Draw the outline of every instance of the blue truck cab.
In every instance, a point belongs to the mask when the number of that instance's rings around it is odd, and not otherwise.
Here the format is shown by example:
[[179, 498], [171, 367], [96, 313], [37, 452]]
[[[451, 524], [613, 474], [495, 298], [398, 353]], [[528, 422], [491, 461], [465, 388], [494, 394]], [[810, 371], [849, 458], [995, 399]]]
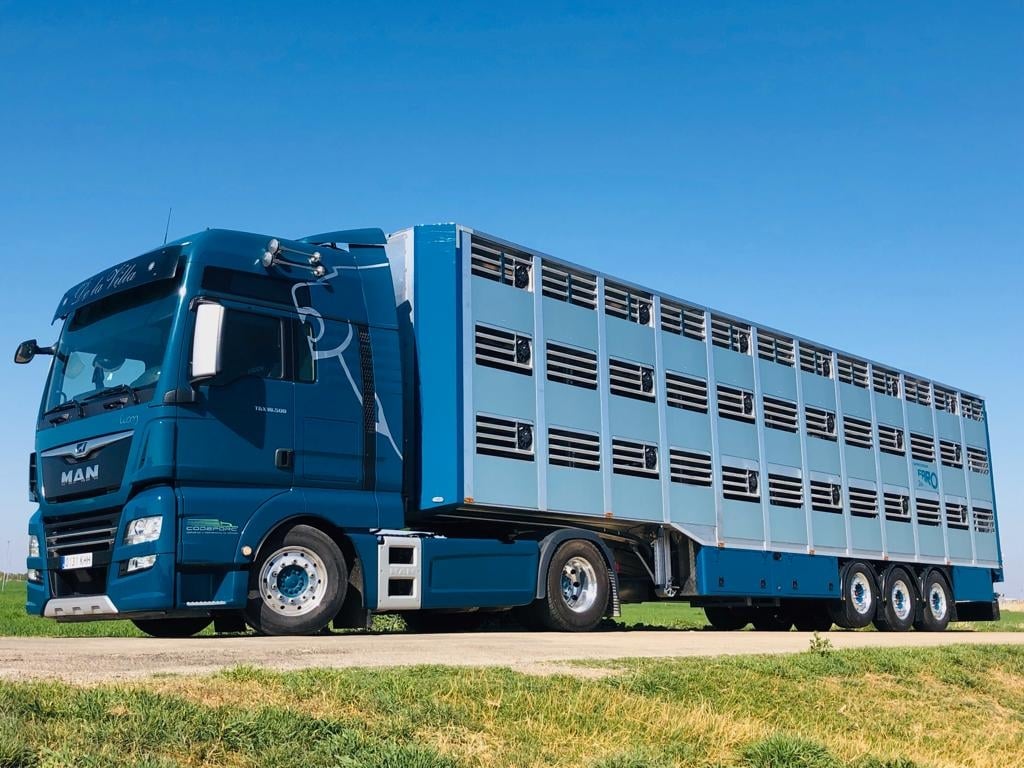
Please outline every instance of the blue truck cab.
[[[961, 411], [976, 398], [957, 394], [956, 423], [936, 415], [929, 382], [929, 413], [886, 402], [856, 410], [883, 442], [882, 422], [899, 416], [900, 431], [926, 432], [934, 450], [918, 468], [909, 455], [889, 473], [873, 457], [871, 479], [838, 461], [830, 472], [807, 446], [819, 421], [793, 420], [795, 453], [788, 469], [769, 464], [773, 433], [761, 410], [774, 371], [746, 377], [760, 340], [749, 324], [731, 323], [723, 349], [711, 310], [687, 304], [674, 333], [672, 300], [600, 276], [457, 225], [431, 225], [386, 236], [374, 228], [291, 239], [211, 229], [126, 261], [69, 289], [53, 316], [64, 324], [54, 347], [23, 342], [15, 362], [52, 355], [30, 465], [30, 496], [40, 505], [29, 521], [28, 612], [64, 621], [127, 618], [156, 636], [188, 636], [214, 622], [218, 630], [255, 629], [266, 634], [309, 634], [328, 626], [362, 626], [373, 612], [403, 611], [412, 624], [447, 626], [511, 608], [529, 625], [565, 630], [591, 630], [626, 599], [684, 599], [704, 606], [714, 626], [826, 628], [830, 625], [941, 629], [953, 618], [995, 618], [993, 582], [1001, 577], [987, 441]], [[703, 378], [703, 400], [674, 413], [687, 396], [678, 383], [689, 359]], [[937, 468], [946, 433], [956, 432], [960, 466]], [[750, 406], [749, 457], [739, 448], [736, 428]], [[848, 400], [877, 398], [858, 375]], [[933, 472], [947, 482], [926, 490], [911, 474]], [[874, 514], [859, 503], [869, 479], [875, 489]], [[815, 546], [811, 523], [825, 509], [817, 530], [834, 538]], [[815, 380], [792, 398], [802, 408], [813, 397]], [[892, 493], [907, 507], [889, 515]], [[963, 463], [986, 472], [979, 482]]]

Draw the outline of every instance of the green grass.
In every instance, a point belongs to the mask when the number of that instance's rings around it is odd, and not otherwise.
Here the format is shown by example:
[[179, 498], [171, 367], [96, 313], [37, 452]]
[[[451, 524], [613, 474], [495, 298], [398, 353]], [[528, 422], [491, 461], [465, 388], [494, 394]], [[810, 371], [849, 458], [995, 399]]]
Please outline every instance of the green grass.
[[[9, 582], [4, 591], [0, 592], [0, 636], [119, 637], [143, 636], [129, 621], [107, 621], [60, 624], [52, 620], [27, 615], [24, 610], [25, 598], [25, 582]], [[621, 617], [614, 622], [625, 629], [650, 629], [697, 630], [709, 628], [702, 609], [691, 607], [685, 604], [662, 602], [623, 605]], [[1024, 612], [1004, 611], [999, 622], [954, 623], [953, 629], [969, 631], [1024, 631]], [[394, 631], [403, 629], [403, 622], [395, 616], [376, 617], [374, 628], [378, 631]], [[205, 631], [212, 634], [212, 628]]]
[[163, 677], [135, 683], [82, 687], [56, 683], [0, 683], [0, 766], [263, 766], [285, 768], [313, 765], [471, 768], [488, 766], [591, 766], [595, 768], [724, 768], [992, 768], [1019, 765], [1024, 746], [1024, 648], [951, 646], [931, 649], [867, 650], [711, 659], [630, 660], [594, 665], [606, 677], [530, 676], [506, 670], [426, 667], [367, 670], [311, 670], [283, 674], [241, 667], [206, 678]]

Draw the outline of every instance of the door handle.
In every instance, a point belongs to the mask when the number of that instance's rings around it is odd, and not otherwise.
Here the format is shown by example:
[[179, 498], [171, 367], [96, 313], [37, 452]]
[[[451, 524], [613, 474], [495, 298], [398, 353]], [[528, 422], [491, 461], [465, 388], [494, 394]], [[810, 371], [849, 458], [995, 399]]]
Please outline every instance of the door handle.
[[280, 469], [291, 469], [293, 466], [294, 454], [294, 450], [290, 449], [279, 448], [275, 450], [274, 459], [276, 467]]

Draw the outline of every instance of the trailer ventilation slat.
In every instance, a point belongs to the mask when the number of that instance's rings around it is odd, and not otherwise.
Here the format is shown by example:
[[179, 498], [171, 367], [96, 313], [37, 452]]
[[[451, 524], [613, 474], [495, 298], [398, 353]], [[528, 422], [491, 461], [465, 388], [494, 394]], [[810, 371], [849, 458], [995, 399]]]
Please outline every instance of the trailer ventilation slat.
[[750, 327], [712, 314], [711, 322], [712, 343], [716, 346], [732, 350], [747, 355], [751, 354], [750, 343]]
[[968, 466], [969, 470], [977, 473], [986, 475], [990, 472], [988, 455], [986, 450], [979, 448], [968, 446], [967, 453]]
[[712, 460], [710, 454], [706, 453], [688, 451], [671, 447], [670, 452], [670, 476], [672, 482], [707, 487], [712, 486]]
[[855, 485], [851, 484], [849, 488], [850, 506], [850, 511], [851, 515], [863, 517], [877, 517], [878, 513], [878, 499], [876, 490], [873, 486], [859, 485]]
[[875, 392], [893, 397], [900, 398], [900, 381], [898, 373], [876, 366], [873, 369], [873, 388]]
[[940, 445], [941, 461], [943, 465], [955, 468], [962, 468], [963, 462], [962, 450], [961, 445], [957, 442], [946, 440], [941, 440]]
[[760, 487], [759, 472], [754, 469], [726, 465], [722, 465], [723, 498], [734, 500], [760, 502]]
[[542, 265], [542, 295], [553, 299], [589, 309], [595, 309], [597, 304], [597, 280], [595, 276], [549, 263], [545, 261]]
[[906, 400], [915, 403], [926, 406], [930, 406], [932, 402], [931, 391], [931, 386], [929, 382], [909, 376], [905, 376], [905, 380]]
[[475, 362], [480, 365], [532, 376], [532, 341], [529, 336], [502, 329], [479, 325], [475, 325]]
[[480, 454], [529, 461], [534, 461], [533, 424], [527, 421], [477, 414], [476, 419], [476, 452]]
[[853, 417], [849, 416], [844, 416], [844, 427], [845, 441], [847, 445], [868, 449], [872, 449], [874, 444], [872, 427], [871, 422]]
[[947, 500], [945, 503], [945, 513], [947, 526], [952, 529], [967, 530], [969, 527], [967, 507], [966, 503], [958, 502], [954, 502]]
[[758, 329], [757, 338], [758, 356], [763, 359], [790, 367], [794, 367], [794, 340], [789, 338]]
[[547, 376], [548, 380], [593, 390], [597, 388], [598, 379], [597, 356], [595, 352], [548, 341], [546, 348]]
[[936, 526], [940, 525], [941, 521], [940, 505], [938, 499], [917, 497], [916, 501], [917, 521], [920, 525]]
[[671, 372], [666, 372], [666, 402], [668, 406], [703, 413], [708, 413], [708, 397], [707, 384], [705, 380]]
[[570, 430], [561, 428], [551, 427], [548, 433], [548, 446], [549, 464], [577, 469], [600, 471], [600, 441], [599, 436], [595, 434]]
[[839, 355], [837, 363], [838, 371], [838, 378], [842, 382], [866, 389], [868, 386], [868, 368], [867, 363], [856, 359]]
[[898, 521], [907, 521], [911, 520], [909, 495], [897, 492], [890, 492], [888, 491], [884, 493], [884, 499], [885, 515], [887, 520]]
[[746, 390], [720, 384], [717, 386], [718, 412], [720, 417], [751, 423], [755, 420], [753, 397], [752, 393]]
[[642, 292], [610, 282], [605, 283], [605, 311], [608, 315], [633, 322], [643, 326], [650, 326], [652, 321], [652, 304], [653, 300], [651, 294]]
[[657, 478], [659, 474], [657, 445], [642, 442], [620, 439], [613, 439], [612, 444], [613, 473], [644, 478]]
[[763, 396], [763, 407], [765, 427], [793, 433], [798, 432], [798, 423], [797, 406], [793, 402], [772, 397]]
[[833, 373], [832, 368], [832, 355], [831, 351], [800, 342], [800, 368], [804, 371], [828, 378], [832, 378]]
[[879, 449], [884, 452], [897, 455], [905, 455], [905, 449], [904, 432], [900, 428], [888, 425], [879, 424], [878, 429]]
[[532, 290], [532, 257], [525, 253], [517, 251], [474, 237], [472, 241], [471, 254], [471, 274], [524, 290]]
[[946, 412], [955, 415], [958, 413], [957, 400], [957, 396], [954, 391], [936, 386], [934, 387], [935, 407], [937, 410]]
[[705, 315], [703, 310], [664, 300], [661, 303], [661, 330], [704, 342], [706, 337], [705, 322]]
[[775, 506], [798, 508], [803, 505], [803, 486], [799, 473], [795, 476], [768, 472], [769, 503]]
[[611, 393], [617, 395], [645, 401], [653, 401], [655, 397], [654, 372], [653, 368], [641, 364], [609, 358], [609, 384]]
[[987, 507], [975, 506], [972, 509], [972, 514], [975, 531], [979, 533], [993, 533], [995, 529], [993, 510]]
[[911, 432], [910, 436], [911, 452], [913, 459], [925, 462], [935, 462], [935, 449], [934, 438], [930, 435]]
[[963, 417], [981, 422], [984, 418], [984, 403], [979, 399], [965, 394], [961, 394], [961, 399]]
[[836, 417], [834, 412], [811, 406], [805, 406], [805, 414], [807, 434], [812, 437], [833, 441], [837, 441], [836, 424]]
[[841, 484], [816, 480], [811, 480], [810, 485], [812, 508], [817, 511], [842, 514], [843, 509], [843, 501]]

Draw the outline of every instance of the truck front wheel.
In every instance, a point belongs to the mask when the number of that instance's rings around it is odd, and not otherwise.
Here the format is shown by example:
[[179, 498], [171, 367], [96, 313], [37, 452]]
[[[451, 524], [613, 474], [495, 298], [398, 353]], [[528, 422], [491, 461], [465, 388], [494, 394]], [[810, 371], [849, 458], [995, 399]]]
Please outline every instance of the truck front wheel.
[[529, 626], [536, 626], [558, 631], [584, 632], [593, 630], [601, 623], [607, 608], [610, 590], [608, 567], [601, 553], [593, 543], [577, 539], [565, 542], [556, 550], [551, 559], [546, 573], [546, 597], [536, 601], [525, 609], [524, 622]]
[[344, 557], [336, 542], [321, 530], [307, 525], [297, 525], [273, 537], [264, 544], [250, 574], [249, 598], [246, 610], [246, 620], [258, 633], [270, 635], [307, 635], [319, 633], [340, 610], [346, 597], [348, 572]]

